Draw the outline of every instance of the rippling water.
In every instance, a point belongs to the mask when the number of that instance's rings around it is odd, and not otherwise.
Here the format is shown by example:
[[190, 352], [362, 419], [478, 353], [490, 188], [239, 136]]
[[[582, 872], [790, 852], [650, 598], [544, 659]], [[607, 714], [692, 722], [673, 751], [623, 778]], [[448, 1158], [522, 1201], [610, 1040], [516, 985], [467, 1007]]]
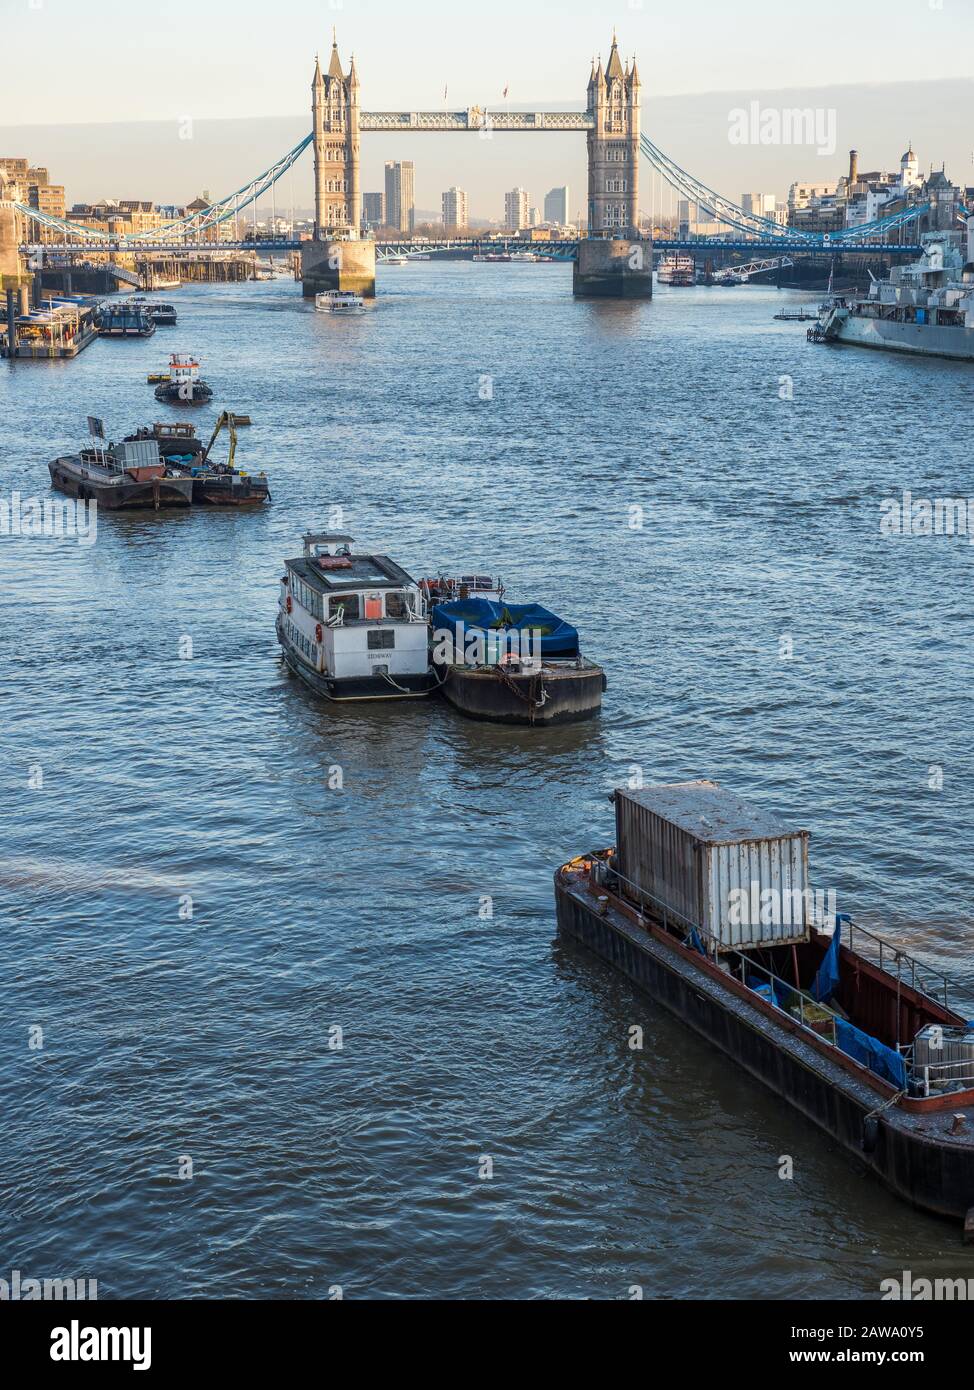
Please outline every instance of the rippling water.
[[[223, 406], [252, 413], [241, 462], [270, 472], [274, 502], [264, 513], [101, 516], [97, 544], [2, 538], [3, 935], [0, 1274], [98, 1278], [101, 1296], [390, 1296], [655, 1296], [836, 1297], [877, 1293], [880, 1279], [903, 1269], [974, 1276], [952, 1228], [910, 1211], [809, 1125], [593, 957], [556, 942], [550, 873], [561, 860], [613, 838], [607, 792], [638, 766], [649, 781], [711, 776], [812, 831], [813, 880], [850, 909], [972, 982], [971, 548], [964, 539], [883, 539], [878, 502], [909, 487], [919, 496], [974, 494], [970, 447], [971, 368], [806, 345], [804, 327], [771, 321], [785, 294], [768, 289], [661, 290], [651, 304], [574, 302], [564, 266], [417, 265], [381, 270], [377, 308], [355, 321], [316, 316], [290, 282], [181, 289], [178, 326], [138, 343], [99, 341], [72, 364], [1, 364], [0, 492], [47, 496], [47, 460], [78, 442], [87, 413], [103, 414], [115, 435], [161, 414], [144, 379], [175, 347], [199, 351], [216, 399], [193, 416], [202, 430]], [[336, 506], [359, 543], [380, 545], [416, 574], [454, 566], [502, 573], [512, 597], [543, 601], [575, 622], [610, 680], [601, 720], [564, 730], [520, 731], [466, 723], [443, 704], [325, 707], [282, 671], [273, 620], [282, 559]], [[780, 1154], [795, 1156], [795, 1181], [778, 1180]], [[626, 1046], [631, 1023], [646, 1029], [642, 1054]]]

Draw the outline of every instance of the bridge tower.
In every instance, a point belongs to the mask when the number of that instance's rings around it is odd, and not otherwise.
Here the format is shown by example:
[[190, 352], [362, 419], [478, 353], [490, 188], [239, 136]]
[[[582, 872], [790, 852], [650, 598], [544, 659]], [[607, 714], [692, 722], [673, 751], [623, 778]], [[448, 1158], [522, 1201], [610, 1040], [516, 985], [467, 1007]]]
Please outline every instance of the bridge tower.
[[588, 235], [580, 243], [573, 273], [573, 292], [577, 295], [644, 298], [652, 296], [652, 243], [639, 237], [639, 185], [641, 84], [635, 59], [623, 65], [614, 33], [607, 66], [593, 62], [587, 90], [587, 115], [592, 119], [587, 135], [588, 165]]
[[587, 91], [587, 111], [594, 119], [594, 127], [588, 131], [588, 228], [590, 236], [610, 233], [620, 236], [638, 235], [639, 216], [640, 100], [641, 85], [635, 60], [624, 68], [614, 33], [610, 55], [604, 71], [600, 59], [596, 68], [594, 61]]
[[312, 104], [315, 190], [315, 237], [341, 236], [358, 237], [361, 219], [359, 82], [353, 56], [347, 76], [343, 73], [335, 38], [327, 73], [323, 75], [317, 57], [312, 85]]
[[4, 352], [12, 357], [16, 351], [16, 332], [15, 321], [18, 314], [27, 312], [30, 306], [31, 277], [20, 255], [20, 244], [25, 238], [23, 222], [15, 204], [19, 191], [0, 169], [0, 313], [6, 329], [6, 345]]
[[350, 291], [372, 297], [375, 291], [375, 241], [361, 241], [360, 108], [360, 85], [353, 56], [348, 73], [344, 74], [338, 52], [337, 40], [334, 36], [328, 72], [323, 73], [316, 57], [312, 89], [315, 217], [313, 240], [302, 245], [302, 271], [303, 293], [308, 297], [326, 290]]

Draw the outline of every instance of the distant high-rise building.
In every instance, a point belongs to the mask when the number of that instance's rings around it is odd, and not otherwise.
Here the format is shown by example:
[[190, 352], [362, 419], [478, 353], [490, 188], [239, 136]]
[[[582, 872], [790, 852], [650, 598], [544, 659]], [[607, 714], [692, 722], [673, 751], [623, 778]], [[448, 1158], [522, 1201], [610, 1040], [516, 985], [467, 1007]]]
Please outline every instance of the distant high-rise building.
[[385, 202], [386, 224], [403, 233], [411, 234], [415, 228], [415, 218], [414, 165], [412, 161], [386, 162], [385, 167]]
[[531, 207], [529, 213], [529, 226], [533, 228], [540, 226], [542, 221], [542, 214], [540, 209], [536, 207]]
[[568, 225], [570, 220], [569, 207], [569, 186], [553, 187], [544, 198], [544, 221], [561, 226]]
[[523, 189], [518, 187], [505, 194], [505, 228], [510, 231], [518, 231], [529, 226], [529, 194]]
[[743, 211], [755, 216], [773, 219], [777, 205], [777, 199], [775, 193], [743, 193], [741, 203]]
[[385, 225], [385, 193], [380, 192], [363, 192], [363, 224], [372, 227]]
[[450, 229], [464, 228], [468, 226], [468, 197], [466, 191], [457, 187], [452, 187], [442, 193], [442, 220], [445, 228]]

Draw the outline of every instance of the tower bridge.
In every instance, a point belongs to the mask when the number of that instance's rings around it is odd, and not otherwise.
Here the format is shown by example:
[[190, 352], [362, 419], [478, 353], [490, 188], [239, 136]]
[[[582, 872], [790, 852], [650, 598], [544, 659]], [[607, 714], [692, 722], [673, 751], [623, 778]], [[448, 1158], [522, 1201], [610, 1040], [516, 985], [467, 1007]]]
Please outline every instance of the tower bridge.
[[[639, 233], [640, 167], [644, 160], [659, 183], [706, 210], [725, 231], [721, 237], [657, 239], [656, 248], [743, 250], [749, 256], [834, 255], [845, 251], [882, 255], [918, 253], [918, 230], [931, 205], [911, 205], [899, 213], [830, 235], [805, 232], [744, 210], [685, 171], [641, 131], [641, 83], [635, 59], [623, 63], [614, 35], [608, 61], [591, 63], [584, 110], [509, 112], [474, 106], [458, 111], [362, 111], [360, 82], [354, 58], [345, 72], [335, 40], [325, 72], [316, 58], [311, 90], [312, 130], [296, 146], [232, 194], [159, 228], [117, 237], [19, 204], [0, 201], [0, 226], [7, 250], [24, 255], [53, 248], [23, 234], [22, 228], [42, 226], [60, 232], [73, 251], [111, 254], [245, 249], [301, 250], [304, 293], [309, 296], [325, 288], [353, 289], [370, 296], [375, 292], [376, 242], [361, 236], [361, 135], [369, 133], [464, 133], [485, 139], [496, 133], [584, 133], [588, 152], [587, 235], [558, 247], [558, 258], [572, 260], [574, 293], [640, 297], [651, 295], [653, 242]], [[220, 226], [265, 195], [311, 146], [314, 160], [314, 231], [311, 241], [244, 242], [224, 239]]]

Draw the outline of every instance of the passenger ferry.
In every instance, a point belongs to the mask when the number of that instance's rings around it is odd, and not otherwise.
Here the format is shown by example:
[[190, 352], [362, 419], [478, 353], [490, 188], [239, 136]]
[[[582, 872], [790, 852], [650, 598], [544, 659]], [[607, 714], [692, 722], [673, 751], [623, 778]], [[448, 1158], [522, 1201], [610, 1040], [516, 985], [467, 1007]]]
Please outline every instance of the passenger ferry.
[[384, 555], [351, 553], [352, 536], [338, 533], [307, 533], [302, 557], [285, 561], [276, 626], [285, 662], [315, 693], [334, 701], [372, 699], [413, 699], [427, 696], [437, 683], [430, 666], [426, 606], [418, 585], [401, 567]]
[[363, 297], [352, 292], [331, 290], [316, 294], [315, 305], [317, 311], [346, 315], [364, 313], [365, 305]]
[[696, 270], [693, 256], [685, 253], [672, 253], [661, 259], [658, 267], [657, 278], [659, 283], [677, 287], [687, 287], [694, 286], [696, 282]]

